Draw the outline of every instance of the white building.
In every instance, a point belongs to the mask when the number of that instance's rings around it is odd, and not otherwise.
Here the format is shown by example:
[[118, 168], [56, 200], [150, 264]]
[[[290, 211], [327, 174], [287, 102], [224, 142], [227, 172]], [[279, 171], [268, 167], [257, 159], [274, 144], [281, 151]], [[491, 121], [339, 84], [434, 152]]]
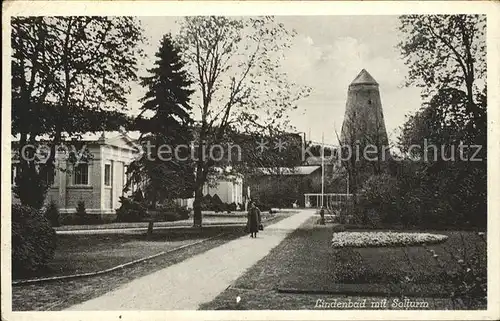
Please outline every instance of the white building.
[[[59, 207], [61, 214], [75, 213], [78, 202], [84, 202], [87, 213], [101, 215], [104, 220], [108, 214], [114, 216], [115, 210], [121, 206], [119, 198], [125, 195], [123, 191], [127, 180], [126, 174], [128, 165], [135, 159], [140, 156], [141, 150], [134, 142], [137, 137], [131, 137], [129, 133], [113, 132], [105, 132], [101, 134], [85, 134], [78, 142], [78, 147], [74, 147], [78, 151], [82, 150], [81, 147], [85, 146], [91, 156], [89, 160], [80, 162], [75, 165], [70, 164], [67, 159], [67, 153], [60, 150], [56, 156], [56, 171], [53, 184], [47, 192], [47, 202], [54, 201]], [[16, 168], [16, 161], [13, 161], [12, 174], [12, 183], [15, 184]], [[65, 144], [60, 145], [71, 150], [73, 146], [70, 140], [66, 140]], [[14, 202], [19, 201], [14, 198]]]
[[[84, 134], [78, 141], [77, 152], [84, 145], [92, 156], [89, 160], [74, 166], [68, 162], [66, 153], [59, 152], [56, 157], [57, 167], [63, 170], [56, 170], [53, 186], [49, 188], [47, 195], [47, 203], [53, 201], [58, 205], [61, 214], [75, 213], [78, 202], [83, 201], [88, 214], [100, 215], [103, 220], [113, 220], [117, 209], [121, 206], [120, 197], [127, 196], [124, 192], [125, 183], [129, 180], [126, 176], [127, 168], [131, 162], [141, 156], [142, 148], [135, 143], [140, 136], [140, 132], [104, 132], [95, 134]], [[243, 181], [240, 177], [233, 180], [229, 179], [222, 179], [213, 187], [205, 186], [204, 193], [212, 195], [217, 194], [224, 203], [243, 203]], [[182, 205], [192, 208], [193, 199], [177, 200]], [[13, 161], [11, 182], [15, 185], [16, 167], [16, 161]], [[129, 195], [141, 185], [135, 183], [127, 194]], [[66, 148], [72, 148], [70, 140], [66, 140]], [[19, 202], [14, 196], [13, 202]]]
[[223, 202], [229, 204], [234, 203], [239, 204], [243, 204], [243, 181], [242, 177], [229, 177], [224, 179], [220, 179], [214, 186], [205, 185], [203, 191], [203, 195], [209, 195], [214, 196], [216, 193]]

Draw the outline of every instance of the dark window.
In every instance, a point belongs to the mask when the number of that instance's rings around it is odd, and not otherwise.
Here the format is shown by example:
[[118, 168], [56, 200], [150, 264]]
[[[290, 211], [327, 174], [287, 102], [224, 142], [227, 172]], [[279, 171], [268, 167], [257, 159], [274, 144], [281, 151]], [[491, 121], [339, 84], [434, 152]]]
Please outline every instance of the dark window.
[[89, 170], [88, 164], [77, 164], [79, 165], [75, 166], [74, 173], [74, 182], [73, 180], [74, 185], [88, 185], [89, 181], [89, 177], [88, 168]]
[[105, 186], [111, 186], [111, 165], [109, 164], [105, 164], [105, 172], [104, 174]]

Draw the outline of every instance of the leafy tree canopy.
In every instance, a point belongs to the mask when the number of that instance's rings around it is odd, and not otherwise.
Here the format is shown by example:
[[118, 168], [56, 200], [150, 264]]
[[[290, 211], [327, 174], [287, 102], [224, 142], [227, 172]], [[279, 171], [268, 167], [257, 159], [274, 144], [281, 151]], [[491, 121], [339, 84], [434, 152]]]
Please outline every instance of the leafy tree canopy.
[[56, 145], [60, 143], [63, 133], [71, 134], [117, 128], [129, 122], [123, 111], [127, 106], [126, 95], [129, 91], [129, 81], [136, 79], [137, 59], [141, 53], [138, 44], [142, 41], [141, 30], [136, 20], [130, 17], [82, 16], [59, 17], [13, 17], [11, 21], [12, 29], [11, 39], [12, 49], [12, 133], [21, 139], [18, 145], [19, 151], [28, 143], [33, 144], [41, 134], [50, 139], [44, 143], [52, 145], [50, 156], [43, 164], [35, 164], [38, 160], [30, 161], [21, 158], [18, 170], [16, 193], [22, 203], [38, 207], [44, 198], [47, 188], [52, 184], [55, 173], [55, 163]]

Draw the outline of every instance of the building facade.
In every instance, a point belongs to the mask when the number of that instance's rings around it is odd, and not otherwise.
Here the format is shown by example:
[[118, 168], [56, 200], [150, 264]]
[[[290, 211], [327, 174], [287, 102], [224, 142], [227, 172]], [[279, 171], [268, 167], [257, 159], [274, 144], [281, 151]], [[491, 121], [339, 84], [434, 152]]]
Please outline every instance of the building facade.
[[[87, 214], [101, 215], [103, 219], [110, 215], [114, 216], [115, 210], [121, 206], [119, 201], [121, 196], [126, 196], [124, 189], [127, 179], [127, 167], [133, 160], [140, 156], [141, 149], [134, 143], [134, 139], [125, 133], [117, 132], [103, 132], [100, 136], [88, 134], [78, 141], [78, 145], [85, 148], [90, 156], [87, 160], [71, 163], [67, 159], [67, 154], [61, 150], [56, 154], [56, 168], [54, 182], [47, 192], [46, 203], [55, 202], [58, 206], [61, 214], [68, 214], [75, 213], [78, 202], [84, 202]], [[15, 184], [16, 168], [16, 162], [13, 160], [12, 183]], [[66, 150], [73, 148], [70, 141], [66, 141], [64, 145]], [[139, 186], [133, 185], [131, 192]], [[83, 150], [76, 147], [77, 152]], [[19, 201], [14, 198], [14, 202]]]
[[248, 179], [248, 184], [252, 194], [252, 198], [258, 205], [263, 207], [292, 208], [295, 204], [304, 208], [304, 194], [309, 193], [321, 193], [321, 177], [322, 173], [321, 166], [298, 166], [293, 168], [275, 168], [271, 169], [265, 168], [259, 169], [258, 173], [252, 177]]
[[203, 195], [207, 195], [214, 196], [216, 193], [223, 202], [229, 204], [233, 203], [240, 204], [244, 204], [244, 200], [243, 193], [244, 195], [243, 186], [243, 181], [242, 177], [229, 177], [224, 179], [220, 179], [214, 186], [205, 185], [203, 189]]
[[[54, 182], [47, 192], [46, 204], [56, 202], [61, 214], [72, 214], [76, 212], [76, 208], [79, 202], [84, 202], [87, 214], [99, 215], [103, 220], [113, 220], [116, 215], [116, 209], [121, 206], [120, 197], [129, 196], [138, 189], [144, 190], [143, 182], [138, 182], [131, 185], [126, 193], [124, 189], [129, 179], [127, 175], [128, 166], [141, 156], [142, 149], [136, 142], [141, 133], [135, 132], [104, 132], [100, 134], [85, 134], [78, 141], [77, 153], [85, 147], [89, 155], [88, 160], [73, 164], [69, 162], [67, 153], [61, 151], [56, 154], [56, 170]], [[242, 177], [233, 178], [229, 177], [217, 181], [215, 185], [210, 188], [207, 184], [204, 188], [204, 194], [218, 195], [224, 203], [243, 204], [243, 181]], [[192, 208], [194, 198], [176, 200], [180, 205]], [[11, 183], [15, 185], [15, 177], [17, 173], [16, 165], [17, 161], [13, 160]], [[64, 146], [72, 150], [71, 140], [67, 140]], [[20, 201], [13, 195], [13, 204]]]

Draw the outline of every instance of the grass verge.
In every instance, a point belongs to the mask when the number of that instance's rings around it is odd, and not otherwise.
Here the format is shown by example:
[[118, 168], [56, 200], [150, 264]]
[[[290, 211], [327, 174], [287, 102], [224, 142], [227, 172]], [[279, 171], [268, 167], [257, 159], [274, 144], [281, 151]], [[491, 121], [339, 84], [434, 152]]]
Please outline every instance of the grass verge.
[[[331, 225], [323, 226], [315, 224], [317, 218], [311, 218], [260, 261], [234, 282], [232, 286], [210, 302], [203, 304], [200, 310], [241, 309], [314, 309], [318, 300], [360, 301], [367, 299], [368, 309], [373, 302], [380, 302], [385, 298], [389, 303], [383, 309], [405, 309], [409, 308], [442, 309], [452, 309], [456, 308], [448, 297], [454, 285], [443, 276], [443, 269], [439, 267], [434, 258], [420, 246], [401, 247], [333, 249], [330, 244], [333, 229]], [[475, 233], [452, 231], [425, 231], [449, 235], [449, 239], [443, 243], [430, 246], [439, 256], [449, 272], [458, 269], [458, 263], [449, 253], [464, 251], [481, 259], [486, 265], [486, 246]], [[402, 302], [406, 296], [412, 302], [426, 302], [424, 306], [413, 307], [410, 305], [392, 304], [396, 298]], [[240, 295], [241, 301], [237, 304], [234, 299]], [[485, 309], [480, 304], [476, 309]], [[461, 247], [465, 242], [466, 248]]]
[[[193, 242], [198, 239], [202, 239], [223, 232], [224, 235], [193, 246], [184, 248], [144, 262], [99, 276], [15, 286], [12, 287], [12, 311], [57, 311], [99, 296], [115, 289], [135, 279], [149, 274], [221, 245], [244, 235], [243, 226], [229, 226], [225, 227], [204, 227], [200, 235], [199, 229], [186, 229], [182, 232], [177, 230], [173, 233], [168, 230], [156, 230], [152, 238], [148, 239], [145, 246], [135, 249], [151, 247], [155, 249], [168, 247], [172, 247], [171, 242], [179, 246], [180, 242]], [[101, 267], [110, 265], [106, 261], [106, 256], [111, 261], [121, 244], [114, 244], [116, 235], [89, 235], [82, 239], [87, 243], [83, 245], [75, 241], [67, 244], [68, 253], [71, 253], [69, 246], [75, 246], [72, 252], [77, 253], [86, 249], [102, 246], [101, 254], [103, 259], [94, 264], [102, 264]], [[131, 235], [118, 235], [128, 242], [139, 242], [136, 240], [144, 240], [145, 234], [133, 234]], [[77, 264], [81, 267], [77, 271], [83, 271], [83, 267], [91, 268], [94, 263], [94, 257], [88, 257]], [[264, 225], [274, 224], [290, 215], [279, 215], [265, 222]], [[66, 259], [67, 272], [74, 271], [75, 267], [69, 267], [72, 259]], [[79, 235], [76, 239], [80, 241], [83, 236]], [[148, 256], [144, 252], [142, 257]], [[100, 237], [110, 237], [108, 239]]]

